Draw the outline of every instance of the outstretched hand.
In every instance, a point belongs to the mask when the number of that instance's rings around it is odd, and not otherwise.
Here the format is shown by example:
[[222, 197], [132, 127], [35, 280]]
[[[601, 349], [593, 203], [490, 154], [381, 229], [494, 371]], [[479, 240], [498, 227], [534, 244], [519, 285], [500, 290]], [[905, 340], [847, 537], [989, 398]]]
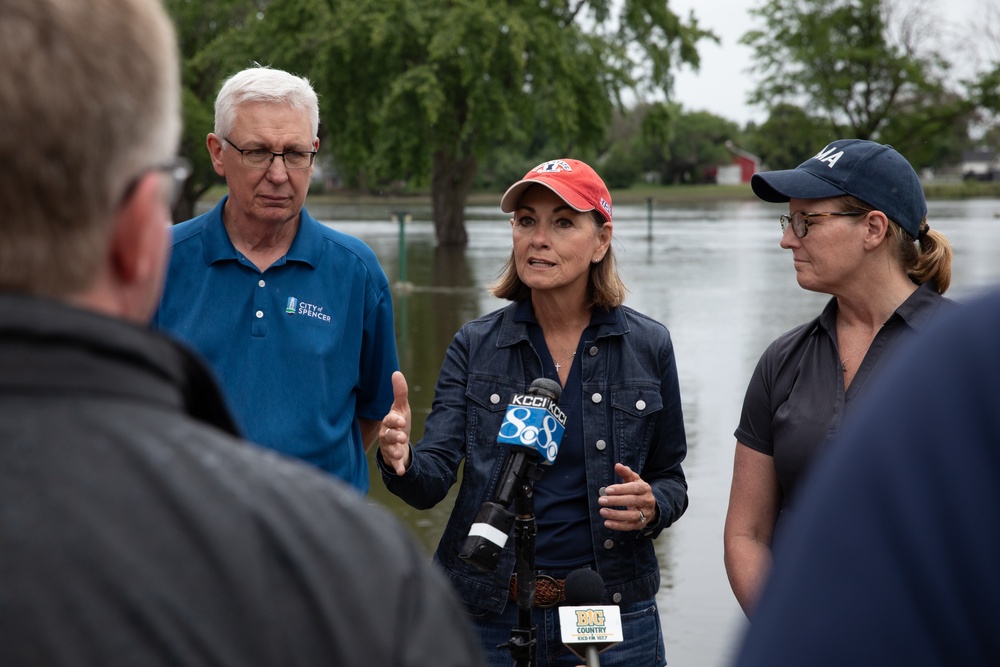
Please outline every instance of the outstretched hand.
[[597, 500], [601, 506], [600, 514], [605, 520], [605, 526], [610, 529], [624, 531], [643, 530], [648, 523], [656, 521], [657, 504], [650, 485], [628, 466], [619, 463], [615, 464], [615, 472], [624, 482], [605, 487], [605, 494]]
[[394, 401], [388, 414], [383, 418], [379, 436], [379, 448], [384, 461], [389, 466], [399, 475], [403, 475], [410, 465], [410, 452], [411, 410], [408, 401], [408, 386], [404, 376], [401, 372], [397, 371], [392, 374]]

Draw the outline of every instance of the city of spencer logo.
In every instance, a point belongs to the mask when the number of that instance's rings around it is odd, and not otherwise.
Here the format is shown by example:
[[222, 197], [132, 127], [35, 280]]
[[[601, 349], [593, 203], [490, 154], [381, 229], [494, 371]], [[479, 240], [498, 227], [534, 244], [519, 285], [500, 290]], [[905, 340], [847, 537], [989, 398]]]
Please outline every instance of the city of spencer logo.
[[325, 313], [323, 307], [312, 304], [301, 302], [296, 297], [289, 297], [286, 305], [285, 312], [290, 315], [296, 314], [314, 318], [326, 322], [331, 321], [331, 317]]

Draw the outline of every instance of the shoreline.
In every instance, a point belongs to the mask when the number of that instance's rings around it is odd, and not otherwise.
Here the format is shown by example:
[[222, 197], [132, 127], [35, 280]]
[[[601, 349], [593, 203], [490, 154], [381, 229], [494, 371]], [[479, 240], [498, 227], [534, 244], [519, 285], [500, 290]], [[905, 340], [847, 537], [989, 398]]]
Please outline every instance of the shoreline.
[[[674, 202], [683, 203], [711, 201], [757, 201], [748, 184], [730, 185], [703, 184], [699, 185], [673, 185], [667, 186], [637, 185], [630, 188], [611, 190], [612, 199], [615, 205], [625, 204], [634, 205], [646, 203], [649, 199], [658, 204]], [[367, 193], [346, 190], [333, 192], [324, 191], [313, 188], [308, 195], [307, 201], [330, 204], [345, 203], [351, 204], [430, 205], [432, 200], [429, 191]], [[961, 181], [943, 182], [924, 183], [926, 199], [1000, 198], [1000, 182]], [[475, 191], [468, 196], [466, 204], [476, 206], [498, 204], [501, 192]], [[200, 203], [215, 203], [226, 193], [225, 185], [212, 188], [200, 199]]]

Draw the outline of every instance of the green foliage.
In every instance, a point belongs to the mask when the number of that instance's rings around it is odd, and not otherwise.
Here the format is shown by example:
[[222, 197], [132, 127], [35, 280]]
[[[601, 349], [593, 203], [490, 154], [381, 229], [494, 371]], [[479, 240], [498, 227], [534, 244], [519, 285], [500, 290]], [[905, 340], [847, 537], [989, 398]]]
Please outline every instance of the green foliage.
[[662, 147], [668, 146], [675, 133], [674, 123], [680, 112], [680, 106], [675, 104], [667, 104], [659, 103], [643, 107], [639, 107], [635, 110], [641, 117], [641, 135], [644, 142], [651, 145]]
[[741, 143], [740, 129], [735, 123], [705, 111], [684, 112], [679, 105], [668, 105], [659, 104], [637, 107], [633, 112], [641, 116], [641, 162], [644, 171], [659, 173], [662, 183], [701, 183], [714, 181], [716, 166], [730, 163], [731, 156], [726, 146], [727, 142]]
[[181, 60], [183, 117], [184, 127], [179, 152], [191, 160], [193, 167], [192, 175], [185, 184], [182, 203], [174, 213], [175, 221], [186, 219], [193, 213], [194, 204], [207, 190], [221, 181], [212, 167], [205, 143], [206, 135], [213, 130], [214, 100], [221, 83], [227, 76], [259, 59], [252, 30], [260, 23], [260, 17], [267, 4], [266, 0], [165, 0], [165, 7], [173, 19], [178, 35]]
[[630, 187], [642, 178], [642, 165], [636, 158], [637, 150], [625, 144], [615, 144], [610, 150], [600, 166], [602, 177], [609, 189], [625, 189]]
[[460, 205], [473, 181], [468, 172], [488, 157], [507, 146], [524, 147], [529, 155], [542, 146], [556, 147], [561, 156], [595, 151], [601, 144], [622, 90], [669, 90], [669, 71], [681, 62], [696, 64], [695, 42], [710, 35], [693, 25], [680, 22], [661, 0], [629, 0], [624, 3], [595, 0], [577, 2], [514, 0], [356, 0], [336, 6], [334, 24], [319, 56], [325, 67], [322, 81], [328, 91], [342, 91], [337, 104], [324, 106], [324, 120], [341, 132], [335, 150], [345, 171], [364, 174], [363, 182], [376, 183], [392, 177], [432, 183], [436, 206], [442, 197]]
[[876, 140], [893, 145], [918, 168], [959, 162], [963, 150], [969, 147], [970, 126], [983, 122], [984, 114], [1000, 109], [1000, 65], [974, 75], [969, 81], [954, 76], [941, 40], [927, 38], [941, 33], [938, 20], [926, 3], [897, 0], [768, 0], [750, 11], [767, 29], [749, 31], [741, 41], [751, 47], [760, 82], [750, 101], [767, 107], [772, 115], [766, 123], [749, 131], [751, 148], [773, 168], [791, 167], [833, 139], [851, 137]]
[[[433, 187], [435, 206], [459, 210], [480, 162], [513, 146], [532, 164], [554, 155], [594, 155], [606, 147], [605, 134], [625, 90], [640, 96], [670, 94], [672, 70], [683, 63], [698, 66], [697, 42], [716, 37], [699, 27], [693, 16], [681, 21], [662, 0], [506, 0], [165, 0], [176, 23], [182, 47], [186, 129], [183, 151], [197, 163], [189, 188], [198, 193], [218, 181], [204, 154], [204, 136], [210, 130], [214, 97], [224, 78], [256, 61], [309, 77], [321, 98], [321, 148], [348, 181], [369, 188], [397, 181]], [[514, 158], [493, 163], [516, 169]], [[553, 153], [534, 159], [544, 149]]]
[[925, 98], [919, 102], [902, 106], [885, 124], [879, 136], [880, 140], [893, 146], [903, 153], [915, 168], [929, 167], [960, 163], [964, 151], [971, 147], [969, 128], [977, 114], [974, 106], [969, 100], [947, 93], [941, 93], [938, 99]]
[[829, 121], [835, 138], [841, 135], [874, 140], [898, 113], [937, 103], [946, 96], [947, 60], [935, 50], [934, 42], [927, 40], [933, 18], [915, 9], [907, 13], [893, 13], [903, 6], [881, 0], [770, 0], [750, 12], [765, 24], [768, 29], [749, 31], [741, 41], [750, 46], [761, 82], [751, 98], [752, 102], [771, 107], [783, 103], [797, 104], [808, 110], [809, 114]]
[[716, 166], [730, 162], [732, 156], [726, 147], [728, 142], [740, 143], [741, 139], [740, 130], [735, 123], [705, 111], [681, 114], [677, 121], [673, 139], [669, 145], [670, 153], [668, 177], [674, 182], [688, 182], [693, 183], [714, 181]]
[[586, 34], [571, 21], [566, 5], [531, 2], [497, 3], [487, 0], [359, 0], [339, 6], [336, 24], [325, 46], [326, 71], [322, 81], [330, 90], [347, 91], [338, 103], [323, 110], [329, 124], [344, 130], [337, 152], [347, 170], [367, 173], [372, 180], [394, 177], [428, 178], [435, 152], [484, 157], [494, 145], [528, 140], [538, 122], [549, 134], [561, 139], [571, 137], [582, 146], [598, 142], [611, 114], [613, 92], [627, 82], [626, 74], [604, 62], [609, 49], [598, 37]]
[[745, 149], [761, 158], [767, 169], [792, 169], [814, 155], [833, 139], [837, 138], [829, 120], [811, 116], [800, 107], [789, 104], [776, 104], [771, 110], [768, 119], [760, 125], [747, 129]]

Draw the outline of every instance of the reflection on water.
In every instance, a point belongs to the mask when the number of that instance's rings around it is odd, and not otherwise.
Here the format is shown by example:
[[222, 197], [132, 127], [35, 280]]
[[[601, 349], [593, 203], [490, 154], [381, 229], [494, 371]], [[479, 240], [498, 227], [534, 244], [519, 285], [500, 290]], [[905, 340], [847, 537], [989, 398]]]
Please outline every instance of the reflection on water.
[[[679, 667], [724, 666], [745, 623], [729, 588], [722, 562], [722, 530], [730, 484], [735, 429], [746, 384], [760, 353], [776, 335], [818, 314], [828, 297], [804, 291], [796, 285], [789, 252], [780, 249], [778, 215], [786, 211], [785, 206], [748, 201], [655, 206], [650, 226], [646, 205], [615, 207], [614, 247], [629, 293], [627, 304], [665, 323], [674, 337], [689, 446], [685, 468], [690, 488], [691, 508], [656, 542], [664, 580], [659, 599], [669, 662]], [[498, 207], [470, 208], [469, 247], [458, 250], [436, 247], [429, 208], [410, 208], [413, 222], [406, 225], [407, 287], [398, 285], [394, 293], [401, 366], [408, 379], [414, 416], [414, 439], [420, 437], [445, 349], [456, 331], [466, 321], [505, 305], [487, 292], [510, 252], [510, 226]], [[960, 300], [988, 285], [1000, 283], [1000, 200], [930, 202], [929, 224], [948, 235], [955, 250], [953, 283], [949, 295]], [[398, 284], [400, 238], [393, 210], [377, 205], [323, 208], [309, 206], [314, 216], [336, 228], [364, 239], [377, 253], [391, 281]], [[429, 552], [434, 549], [453, 503], [454, 494], [430, 511], [415, 511], [386, 492], [373, 469], [372, 499], [387, 506], [412, 528]]]

